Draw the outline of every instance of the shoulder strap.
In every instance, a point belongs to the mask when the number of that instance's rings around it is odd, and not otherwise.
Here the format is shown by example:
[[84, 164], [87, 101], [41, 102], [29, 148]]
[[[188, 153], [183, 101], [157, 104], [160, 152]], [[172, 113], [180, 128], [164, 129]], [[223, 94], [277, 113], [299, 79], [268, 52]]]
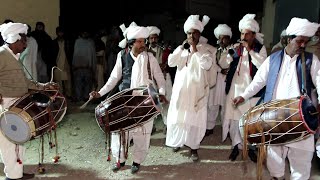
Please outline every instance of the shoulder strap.
[[151, 68], [149, 60], [149, 56], [148, 52], [146, 52], [147, 54], [148, 59], [147, 60], [147, 67], [149, 79], [153, 80], [153, 77], [151, 72]]
[[306, 64], [305, 55], [303, 52], [301, 55], [301, 66], [302, 70], [301, 77], [302, 75], [301, 80], [302, 78], [301, 86], [301, 90], [303, 94], [306, 94], [307, 93], [305, 85], [306, 85]]

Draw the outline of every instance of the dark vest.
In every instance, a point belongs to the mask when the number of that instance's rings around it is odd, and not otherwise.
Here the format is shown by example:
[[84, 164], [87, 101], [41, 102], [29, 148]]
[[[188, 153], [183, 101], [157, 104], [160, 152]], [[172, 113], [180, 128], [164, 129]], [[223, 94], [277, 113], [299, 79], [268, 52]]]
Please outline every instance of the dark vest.
[[130, 88], [131, 84], [132, 67], [134, 63], [134, 61], [130, 54], [130, 51], [126, 52], [127, 51], [123, 50], [121, 52], [122, 71], [122, 77], [121, 82], [119, 86], [119, 90], [121, 91], [125, 89]]
[[[282, 50], [274, 53], [270, 55], [270, 60], [269, 71], [267, 80], [266, 85], [266, 90], [264, 98], [264, 102], [268, 102], [268, 101], [272, 100], [273, 93], [274, 91], [275, 85], [277, 81], [279, 73], [282, 63], [284, 54], [284, 50]], [[313, 55], [312, 53], [305, 52], [306, 70], [305, 77], [306, 75], [306, 80], [305, 89], [308, 96], [311, 97], [311, 90], [314, 86], [312, 82], [312, 79], [310, 71], [312, 63], [312, 59]], [[296, 65], [297, 75], [298, 79], [299, 87], [301, 94], [305, 94], [301, 91], [303, 91], [302, 76], [302, 63], [301, 56], [300, 54], [297, 58]]]
[[[230, 90], [232, 81], [235, 73], [236, 72], [239, 61], [242, 54], [243, 48], [241, 48], [237, 51], [239, 52], [235, 52], [236, 56], [234, 54], [233, 59], [233, 61], [231, 62], [229, 71], [226, 77], [226, 86], [225, 90], [226, 94], [228, 94]], [[251, 78], [253, 79], [258, 69], [257, 68], [251, 61], [252, 61], [250, 54], [248, 54], [249, 58], [249, 65], [251, 70], [250, 73]], [[255, 52], [259, 53], [263, 45], [256, 41], [255, 40], [255, 45], [253, 49]], [[255, 95], [253, 96], [256, 97], [260, 97], [264, 94], [265, 88], [263, 88]]]

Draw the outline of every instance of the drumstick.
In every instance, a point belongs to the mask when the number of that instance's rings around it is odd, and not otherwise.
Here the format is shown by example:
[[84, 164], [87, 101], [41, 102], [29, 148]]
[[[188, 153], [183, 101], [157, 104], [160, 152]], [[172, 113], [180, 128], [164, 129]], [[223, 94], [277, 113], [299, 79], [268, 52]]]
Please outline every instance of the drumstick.
[[314, 115], [316, 115], [320, 113], [318, 112], [310, 112], [309, 110], [309, 114], [313, 116]]
[[90, 96], [88, 100], [81, 106], [80, 105], [80, 109], [84, 109], [87, 105], [93, 98], [93, 96]]

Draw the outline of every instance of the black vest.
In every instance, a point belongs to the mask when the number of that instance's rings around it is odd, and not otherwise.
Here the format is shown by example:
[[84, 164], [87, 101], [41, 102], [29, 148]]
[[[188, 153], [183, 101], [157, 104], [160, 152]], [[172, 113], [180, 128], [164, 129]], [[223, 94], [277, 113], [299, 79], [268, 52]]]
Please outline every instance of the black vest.
[[121, 82], [119, 86], [119, 90], [121, 91], [125, 89], [130, 88], [131, 84], [132, 67], [134, 63], [134, 61], [130, 54], [130, 52], [129, 50], [126, 54], [125, 50], [122, 50], [121, 53], [122, 71], [122, 77]]
[[[240, 54], [242, 54], [243, 48], [239, 50], [241, 51], [235, 53], [241, 53], [237, 56], [234, 56], [233, 59], [233, 61], [231, 62], [229, 71], [226, 77], [226, 84], [225, 93], [228, 94], [230, 90], [232, 81], [238, 65], [240, 58]], [[249, 63], [251, 67], [252, 65], [252, 71], [250, 74], [252, 79], [253, 79], [258, 69], [257, 68], [251, 61], [251, 57], [250, 54], [248, 54], [249, 58]], [[259, 53], [263, 45], [261, 44], [257, 41], [255, 41], [255, 45], [253, 49], [255, 52]], [[259, 91], [254, 97], [259, 97], [264, 94], [265, 88], [265, 87]]]

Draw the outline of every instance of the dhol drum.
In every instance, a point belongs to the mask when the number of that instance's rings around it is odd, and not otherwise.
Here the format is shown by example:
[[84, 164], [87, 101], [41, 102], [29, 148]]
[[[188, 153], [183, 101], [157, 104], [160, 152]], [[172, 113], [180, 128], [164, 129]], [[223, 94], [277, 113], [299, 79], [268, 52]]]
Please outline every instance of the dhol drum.
[[98, 124], [102, 131], [106, 132], [106, 128], [108, 128], [108, 132], [117, 132], [131, 129], [139, 125], [142, 125], [147, 122], [152, 118], [160, 114], [161, 110], [161, 106], [159, 101], [158, 94], [155, 89], [151, 86], [142, 86], [142, 87], [127, 89], [117, 93], [103, 101], [95, 108], [95, 116]]
[[318, 115], [317, 110], [312, 103], [309, 97], [304, 95], [295, 98], [280, 100], [273, 100], [269, 102], [261, 104], [251, 108], [245, 113], [242, 116], [239, 122], [239, 126], [241, 135], [245, 142], [254, 145], [260, 145], [264, 144], [269, 145], [275, 145], [284, 144], [301, 140], [310, 135], [310, 134], [314, 134], [318, 127]]
[[11, 141], [17, 144], [22, 144], [28, 141], [36, 138], [42, 135], [56, 127], [56, 124], [60, 122], [66, 113], [67, 107], [66, 101], [63, 95], [56, 90], [47, 90], [45, 91], [31, 91], [23, 96], [1, 114], [0, 121], [0, 127], [4, 135]]

